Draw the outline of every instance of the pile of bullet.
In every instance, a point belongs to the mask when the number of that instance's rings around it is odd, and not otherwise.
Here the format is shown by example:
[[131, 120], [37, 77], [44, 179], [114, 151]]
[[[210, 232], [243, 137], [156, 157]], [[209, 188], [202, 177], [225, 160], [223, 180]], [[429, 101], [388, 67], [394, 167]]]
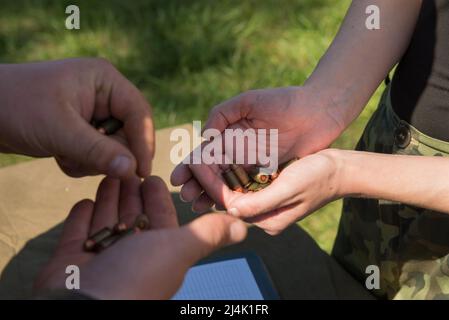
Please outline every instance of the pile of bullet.
[[126, 224], [122, 222], [117, 223], [113, 228], [106, 227], [100, 230], [91, 236], [85, 241], [84, 246], [84, 250], [88, 252], [99, 252], [109, 247], [121, 239], [129, 235], [138, 233], [142, 231], [150, 229], [150, 222], [148, 217], [144, 214], [137, 215], [137, 217], [132, 228], [128, 228]]
[[279, 175], [282, 170], [292, 163], [298, 159], [296, 158], [282, 164], [281, 164], [276, 172], [268, 172], [266, 168], [260, 167], [255, 167], [248, 172], [241, 166], [236, 164], [231, 164], [229, 168], [222, 173], [224, 179], [229, 188], [234, 191], [238, 192], [245, 193], [249, 191], [256, 192], [265, 188], [271, 184]]

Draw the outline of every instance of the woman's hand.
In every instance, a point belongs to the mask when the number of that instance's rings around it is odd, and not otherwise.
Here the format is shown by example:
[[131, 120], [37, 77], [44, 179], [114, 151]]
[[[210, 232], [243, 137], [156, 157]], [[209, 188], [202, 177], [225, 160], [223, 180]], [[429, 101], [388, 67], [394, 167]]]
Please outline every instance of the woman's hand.
[[[282, 88], [250, 91], [224, 102], [213, 109], [206, 124], [204, 129], [216, 129], [221, 132], [227, 129], [278, 129], [278, 161], [281, 163], [295, 157], [302, 157], [316, 152], [328, 147], [340, 134], [346, 128], [340, 117], [339, 110], [333, 106], [330, 99], [325, 99], [323, 95], [307, 87], [288, 87]], [[181, 192], [182, 199], [189, 202], [194, 201], [193, 208], [199, 211], [207, 210], [212, 204], [226, 205], [227, 193], [216, 192], [216, 181], [201, 177], [220, 176], [221, 169], [216, 165], [193, 165], [179, 164], [171, 175], [171, 183], [176, 186], [183, 185]]]
[[329, 203], [343, 196], [342, 191], [342, 174], [341, 165], [338, 159], [339, 150], [325, 150], [313, 155], [307, 156], [293, 163], [283, 170], [277, 179], [266, 188], [254, 193], [239, 194], [225, 204], [229, 213], [256, 225], [272, 235], [276, 235], [292, 224], [312, 213]]
[[[42, 292], [65, 288], [66, 277], [65, 270], [68, 265], [77, 265], [80, 269], [80, 291], [92, 297], [102, 299], [168, 299], [178, 290], [189, 267], [197, 261], [222, 246], [243, 240], [246, 235], [246, 227], [244, 223], [233, 217], [221, 214], [207, 214], [182, 227], [178, 226], [176, 213], [170, 194], [162, 180], [156, 177], [149, 177], [141, 184], [139, 179], [135, 178], [122, 182], [109, 178], [104, 179], [98, 190], [96, 202], [85, 200], [74, 206], [65, 224], [62, 236], [53, 257], [43, 269], [35, 282], [35, 292]], [[139, 213], [145, 213], [150, 218], [151, 230], [128, 236], [98, 254], [83, 251], [83, 244], [87, 237], [105, 227], [112, 227], [119, 221], [131, 226]]]
[[201, 184], [210, 186], [208, 193], [214, 199], [223, 199], [223, 203], [228, 212], [233, 215], [258, 226], [270, 234], [277, 234], [291, 224], [317, 210], [331, 201], [344, 197], [360, 197], [393, 201], [440, 212], [449, 213], [449, 199], [445, 196], [449, 191], [449, 186], [446, 173], [449, 169], [449, 161], [447, 157], [427, 156], [394, 155], [333, 149], [327, 149], [297, 160], [283, 170], [279, 176], [266, 188], [254, 193], [241, 193], [232, 191], [222, 180], [220, 171], [207, 172], [208, 165], [195, 165], [200, 173], [197, 177]]
[[[227, 128], [271, 128], [279, 130], [279, 163], [297, 156], [303, 157], [328, 147], [339, 135], [360, 113], [378, 86], [403, 55], [408, 46], [421, 9], [422, 0], [360, 0], [352, 2], [344, 21], [336, 37], [303, 87], [292, 87], [276, 89], [250, 91], [223, 103], [213, 109], [205, 128], [216, 128], [221, 131]], [[211, 185], [198, 183], [197, 176], [213, 174], [218, 171], [216, 167], [210, 166], [210, 173], [203, 166], [200, 172], [195, 166], [179, 165], [174, 172], [171, 179], [173, 185], [184, 185], [182, 192], [183, 199], [194, 202], [194, 209], [202, 210], [214, 203], [225, 203], [222, 197], [216, 199], [210, 196]], [[366, 28], [366, 8], [370, 5], [376, 5], [382, 8], [382, 20], [385, 26], [374, 32]]]
[[[81, 176], [101, 173], [115, 178], [125, 178], [137, 174], [143, 178], [151, 173], [151, 163], [154, 151], [154, 133], [150, 107], [138, 89], [118, 72], [110, 63], [101, 59], [71, 59], [59, 61], [27, 64], [0, 65], [0, 151], [23, 154], [38, 157], [54, 156], [63, 171], [72, 176]], [[124, 123], [123, 129], [111, 136], [101, 135], [90, 123], [94, 120], [104, 120], [110, 117], [116, 118]]]
[[[229, 213], [261, 228], [271, 235], [277, 234], [288, 226], [334, 200], [343, 196], [343, 188], [342, 165], [339, 159], [341, 151], [328, 149], [306, 157], [294, 162], [282, 171], [280, 175], [267, 187], [257, 192], [240, 193], [230, 190], [220, 177], [221, 173], [202, 174], [197, 177], [201, 184], [210, 186], [207, 193], [213, 197], [223, 199], [223, 204]], [[199, 165], [199, 171], [203, 171], [208, 167], [205, 165]]]

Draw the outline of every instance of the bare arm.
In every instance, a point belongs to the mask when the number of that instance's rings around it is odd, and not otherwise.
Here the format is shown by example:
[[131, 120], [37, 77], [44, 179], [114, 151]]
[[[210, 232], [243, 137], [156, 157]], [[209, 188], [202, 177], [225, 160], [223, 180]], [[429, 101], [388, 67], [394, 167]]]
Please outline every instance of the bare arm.
[[[408, 45], [421, 9], [422, 0], [354, 0], [350, 7], [338, 33], [333, 42], [305, 84], [326, 97], [333, 109], [334, 118], [340, 120], [340, 125], [345, 128], [358, 116], [377, 87], [403, 55]], [[377, 5], [380, 10], [380, 30], [368, 30], [364, 24], [368, 16], [365, 12], [368, 5]]]
[[241, 194], [227, 203], [228, 212], [233, 215], [244, 219], [255, 224], [270, 234], [277, 234], [291, 224], [313, 212], [330, 202], [347, 196], [389, 200], [449, 214], [449, 159], [441, 157], [431, 157], [404, 155], [392, 155], [355, 151], [328, 149], [303, 158], [287, 167], [270, 186], [258, 192]]
[[390, 155], [352, 151], [336, 151], [339, 170], [341, 174], [339, 190], [340, 196], [355, 196], [396, 201], [432, 210], [449, 213], [449, 159], [441, 157], [433, 157]]
[[[222, 132], [227, 128], [239, 129], [278, 129], [278, 151], [280, 162], [285, 161], [295, 156], [304, 157], [329, 147], [335, 140], [358, 115], [380, 83], [403, 55], [409, 43], [421, 8], [422, 0], [355, 0], [352, 4], [336, 37], [312, 74], [302, 87], [294, 87], [254, 90], [239, 95], [216, 106], [211, 112], [205, 127], [216, 129]], [[217, 184], [221, 179], [219, 168], [211, 166], [190, 166], [179, 164], [172, 175], [171, 180], [174, 185], [183, 185], [181, 192], [183, 200], [194, 202], [193, 207], [200, 212], [206, 209], [215, 202], [228, 208], [238, 207], [243, 215], [267, 212], [285, 204], [284, 198], [273, 189], [268, 194], [260, 192], [253, 202], [249, 196], [237, 201], [240, 195], [232, 192], [223, 184]], [[377, 5], [380, 9], [380, 30], [367, 30], [366, 25], [366, 8], [370, 5]], [[305, 170], [298, 169], [297, 175], [283, 185], [289, 190], [282, 191], [285, 198], [294, 197], [295, 188], [287, 188], [296, 182], [295, 177], [304, 177]], [[321, 202], [312, 204], [308, 212], [322, 204]], [[311, 182], [317, 178], [309, 175]], [[299, 217], [291, 213], [288, 217]], [[279, 181], [279, 188], [284, 188]]]

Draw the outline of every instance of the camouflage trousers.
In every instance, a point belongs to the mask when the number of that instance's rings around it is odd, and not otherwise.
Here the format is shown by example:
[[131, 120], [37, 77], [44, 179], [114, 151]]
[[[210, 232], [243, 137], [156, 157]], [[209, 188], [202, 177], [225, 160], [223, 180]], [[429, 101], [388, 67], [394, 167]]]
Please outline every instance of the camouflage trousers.
[[[380, 288], [372, 291], [378, 298], [399, 299], [449, 299], [449, 215], [403, 204], [380, 200], [356, 198], [346, 198], [344, 202], [339, 229], [332, 254], [342, 266], [360, 281], [364, 282], [368, 275], [365, 271], [368, 265], [377, 265], [380, 271]], [[388, 88], [384, 92], [377, 110], [370, 120], [356, 148], [356, 150], [392, 154], [423, 156], [449, 156], [449, 143], [429, 137], [399, 118], [393, 111]]]

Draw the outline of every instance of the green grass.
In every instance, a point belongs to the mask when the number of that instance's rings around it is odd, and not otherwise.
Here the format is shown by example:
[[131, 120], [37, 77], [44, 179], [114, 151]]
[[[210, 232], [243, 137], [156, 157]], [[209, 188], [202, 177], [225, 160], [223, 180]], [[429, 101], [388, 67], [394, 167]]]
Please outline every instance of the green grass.
[[[12, 63], [83, 56], [99, 56], [107, 58], [141, 89], [153, 105], [156, 124], [160, 128], [206, 118], [210, 108], [221, 101], [248, 89], [302, 84], [312, 70], [334, 36], [349, 4], [350, 0], [250, 0], [246, 1], [230, 0], [213, 1], [209, 0], [137, 0], [129, 1], [109, 0], [66, 1], [58, 0], [4, 0], [0, 13], [0, 58], [2, 62]], [[334, 240], [341, 203], [336, 201], [299, 223], [315, 237], [322, 248], [329, 251]], [[353, 148], [375, 106], [376, 96], [360, 117], [334, 145], [343, 148]], [[69, 31], [65, 29], [65, 7], [69, 4], [78, 4], [81, 11], [81, 31]], [[0, 156], [0, 166], [10, 165], [27, 158], [11, 156]]]

